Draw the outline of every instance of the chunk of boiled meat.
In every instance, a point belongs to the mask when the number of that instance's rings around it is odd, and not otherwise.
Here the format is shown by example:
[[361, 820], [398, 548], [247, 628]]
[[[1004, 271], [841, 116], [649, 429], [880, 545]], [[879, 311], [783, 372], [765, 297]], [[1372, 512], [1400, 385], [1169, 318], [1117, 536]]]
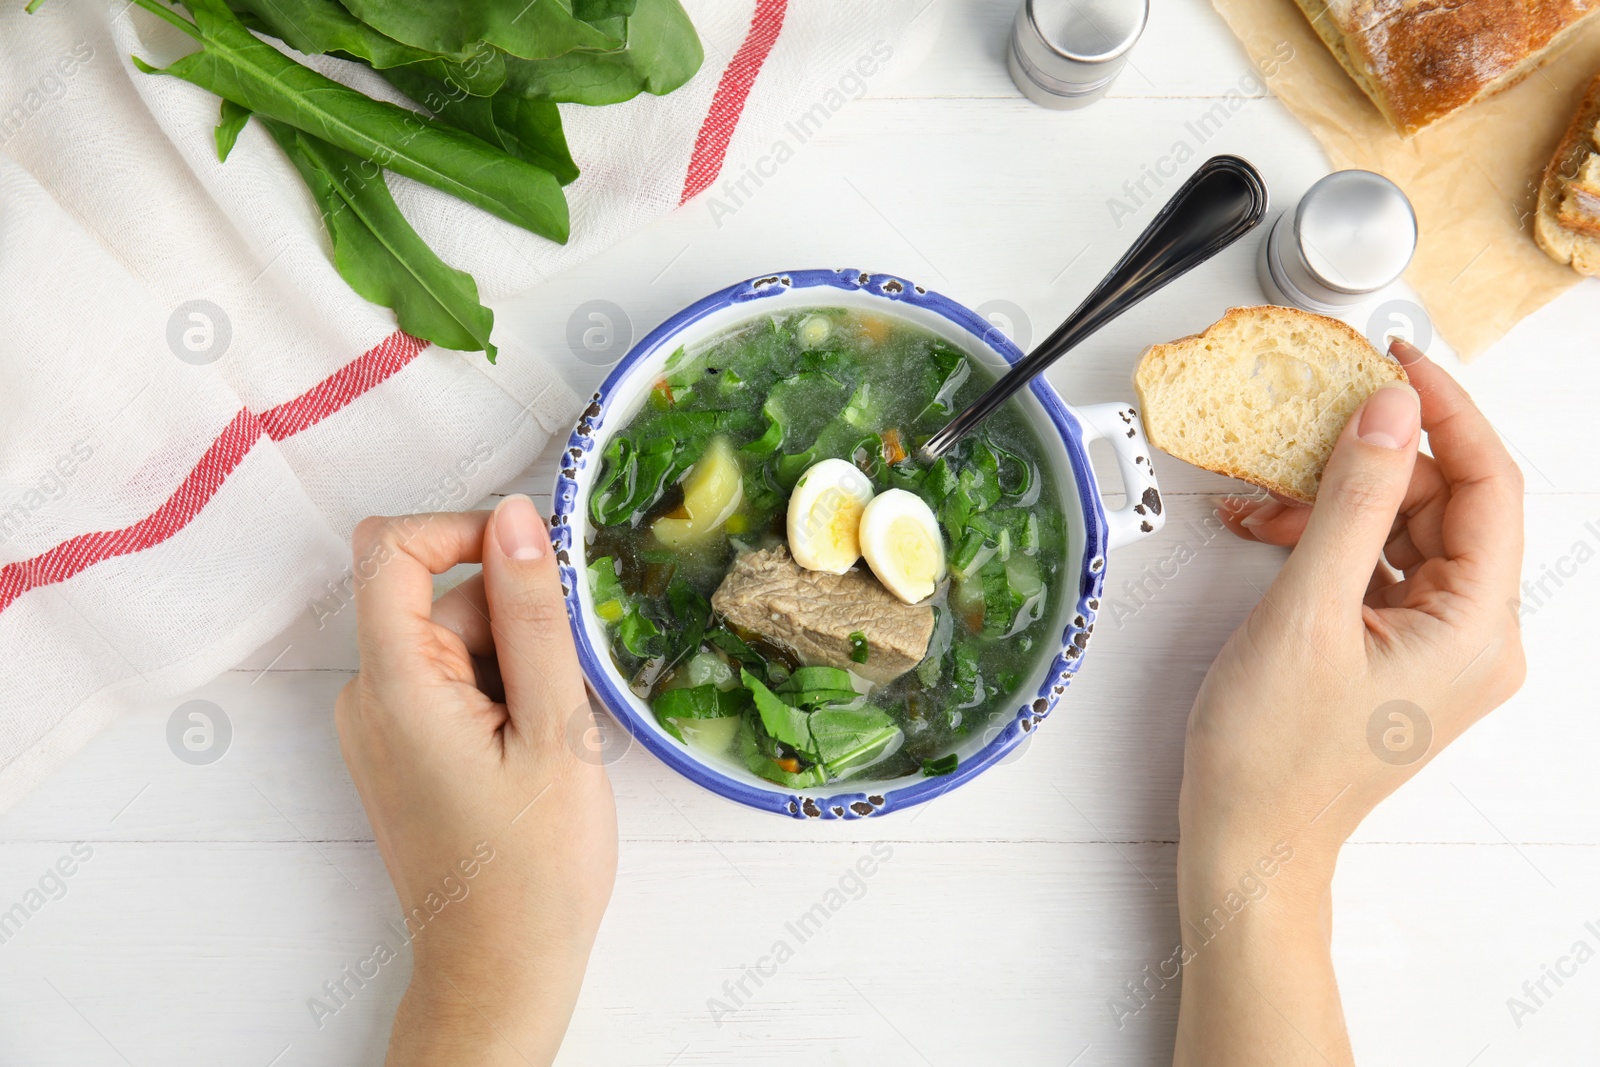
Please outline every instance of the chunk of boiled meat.
[[[738, 558], [711, 599], [712, 607], [733, 625], [793, 651], [804, 664], [844, 668], [876, 684], [887, 684], [914, 668], [925, 656], [934, 626], [934, 610], [929, 604], [907, 605], [886, 590], [874, 577], [857, 568], [841, 575], [804, 569], [794, 562], [784, 545], [776, 548], [745, 553]], [[860, 632], [869, 647], [866, 663], [853, 661], [851, 635]]]

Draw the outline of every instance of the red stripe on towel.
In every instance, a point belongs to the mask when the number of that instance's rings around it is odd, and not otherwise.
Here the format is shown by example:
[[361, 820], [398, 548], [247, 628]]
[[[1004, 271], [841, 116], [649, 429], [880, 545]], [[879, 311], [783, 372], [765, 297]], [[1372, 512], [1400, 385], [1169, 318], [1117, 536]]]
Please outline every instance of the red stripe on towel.
[[213, 497], [231, 471], [243, 460], [263, 431], [257, 417], [243, 409], [225, 427], [172, 495], [152, 515], [121, 529], [79, 535], [29, 559], [0, 567], [0, 611], [31, 589], [66, 580], [99, 561], [139, 551], [165, 541], [184, 527]]
[[426, 343], [397, 330], [374, 347], [297, 397], [257, 415], [242, 409], [222, 430], [170, 497], [149, 516], [121, 529], [78, 535], [33, 557], [0, 567], [0, 612], [29, 590], [66, 580], [98, 562], [150, 548], [176, 535], [200, 512], [263, 435], [277, 442], [320, 422], [402, 369], [426, 347]]
[[260, 417], [263, 429], [272, 440], [280, 441], [317, 423], [345, 406], [407, 365], [426, 347], [427, 342], [397, 330], [373, 348], [298, 397], [263, 412]]
[[698, 133], [680, 200], [680, 206], [710, 186], [720, 174], [732, 135], [738, 124], [751, 89], [782, 29], [788, 0], [758, 0], [747, 36], [721, 76], [711, 107]]

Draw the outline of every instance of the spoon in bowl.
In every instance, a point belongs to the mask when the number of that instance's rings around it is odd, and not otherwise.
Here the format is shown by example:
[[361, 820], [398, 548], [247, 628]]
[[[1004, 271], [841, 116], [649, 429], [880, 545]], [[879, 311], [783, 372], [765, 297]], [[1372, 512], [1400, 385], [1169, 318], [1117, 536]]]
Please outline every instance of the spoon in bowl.
[[1050, 336], [922, 446], [919, 457], [933, 463], [1027, 383], [1088, 336], [1153, 293], [1231, 245], [1262, 222], [1270, 201], [1265, 180], [1250, 163], [1236, 156], [1220, 155], [1205, 162], [1180, 188], [1090, 295]]

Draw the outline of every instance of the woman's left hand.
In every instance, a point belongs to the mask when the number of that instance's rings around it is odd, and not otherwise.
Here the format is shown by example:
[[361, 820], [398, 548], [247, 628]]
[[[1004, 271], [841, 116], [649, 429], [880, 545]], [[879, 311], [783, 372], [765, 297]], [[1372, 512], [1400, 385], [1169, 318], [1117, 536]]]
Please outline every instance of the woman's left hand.
[[[515, 495], [490, 512], [366, 519], [353, 537], [361, 671], [338, 696], [336, 715], [343, 752], [400, 900], [414, 951], [412, 980], [395, 1019], [388, 1064], [548, 1064], [559, 1047], [615, 876], [616, 810], [602, 762], [584, 743], [591, 734], [592, 714], [572, 641], [549, 535], [531, 500]], [[480, 561], [484, 573], [434, 601], [432, 575]]]

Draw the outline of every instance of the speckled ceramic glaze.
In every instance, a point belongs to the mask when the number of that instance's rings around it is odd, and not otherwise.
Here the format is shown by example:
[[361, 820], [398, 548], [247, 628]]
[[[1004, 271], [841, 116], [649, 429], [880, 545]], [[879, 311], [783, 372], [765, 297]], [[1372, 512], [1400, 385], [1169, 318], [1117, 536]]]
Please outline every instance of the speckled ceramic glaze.
[[[761, 809], [798, 818], [855, 818], [904, 809], [949, 793], [1012, 754], [1062, 699], [1088, 648], [1104, 583], [1107, 551], [1159, 529], [1163, 515], [1148, 448], [1136, 411], [1127, 403], [1070, 408], [1041, 377], [1016, 396], [1046, 447], [1040, 461], [1052, 465], [1060, 489], [1068, 539], [1068, 558], [1060, 573], [1064, 582], [1077, 575], [1076, 591], [1059, 590], [1054, 625], [1062, 637], [1054, 657], [1045, 655], [1015, 696], [1016, 706], [964, 740], [957, 771], [945, 776], [856, 781], [797, 791], [778, 786], [732, 763], [709, 757], [667, 736], [612, 663], [605, 625], [595, 617], [586, 575], [585, 541], [590, 530], [588, 498], [608, 436], [637, 412], [671, 354], [683, 345], [691, 349], [741, 322], [815, 306], [850, 307], [894, 316], [947, 338], [997, 373], [1023, 353], [985, 319], [951, 300], [899, 278], [847, 269], [777, 273], [742, 282], [705, 298], [671, 317], [636, 345], [611, 371], [572, 431], [555, 486], [551, 535], [555, 544], [570, 622], [584, 672], [603, 703], [634, 739], [680, 773], [721, 796]], [[1088, 457], [1087, 443], [1103, 437], [1115, 450], [1129, 505], [1108, 514]]]

